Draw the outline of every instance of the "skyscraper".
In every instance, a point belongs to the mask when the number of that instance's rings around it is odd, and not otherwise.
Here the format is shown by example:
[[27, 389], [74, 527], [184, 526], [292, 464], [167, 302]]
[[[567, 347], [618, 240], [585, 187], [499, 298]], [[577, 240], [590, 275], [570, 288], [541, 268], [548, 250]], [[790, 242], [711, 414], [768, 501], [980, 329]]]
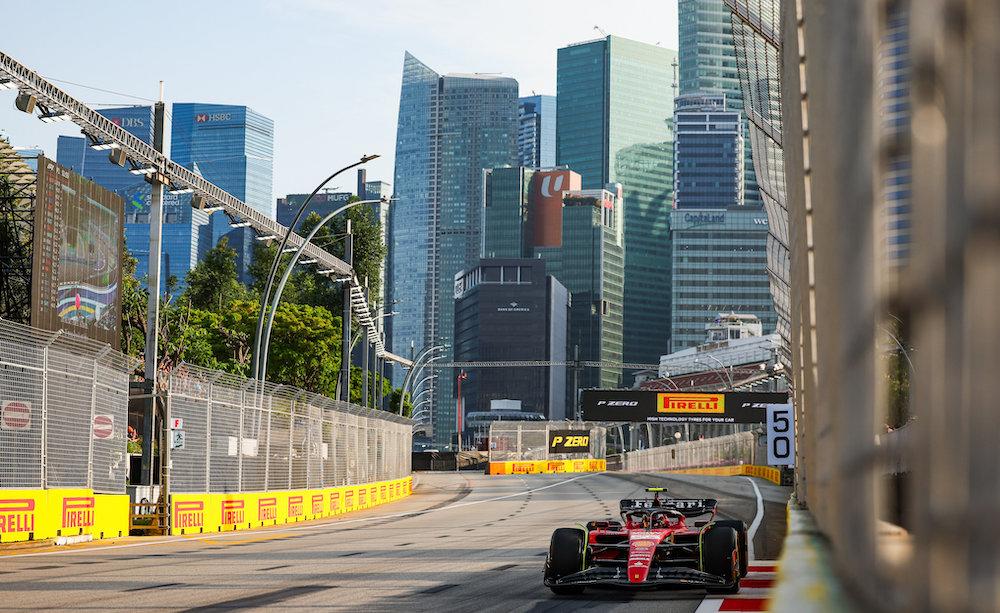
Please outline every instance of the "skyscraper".
[[[59, 136], [56, 161], [122, 197], [124, 204], [126, 246], [137, 262], [136, 276], [143, 281], [148, 274], [149, 246], [149, 213], [150, 187], [143, 176], [130, 173], [128, 168], [123, 168], [109, 162], [107, 151], [97, 151], [87, 146], [87, 141], [82, 137]], [[165, 280], [174, 277], [178, 284], [177, 291], [183, 289], [186, 275], [210, 245], [211, 237], [208, 231], [209, 215], [191, 208], [189, 200], [165, 192], [163, 202], [162, 248], [161, 255], [161, 278]], [[147, 144], [152, 143], [153, 109], [149, 105], [100, 110], [101, 114]], [[166, 292], [170, 289], [164, 284], [162, 291]]]
[[[347, 204], [350, 199], [354, 194], [350, 192], [331, 192], [317, 193], [312, 199], [300, 218], [294, 229], [297, 233], [303, 222], [311, 213], [315, 213], [323, 217]], [[310, 194], [289, 194], [276, 200], [276, 206], [277, 221], [288, 228], [293, 222], [295, 217], [302, 205]]]
[[535, 95], [527, 97], [523, 97], [518, 100], [519, 125], [518, 134], [518, 149], [519, 165], [531, 168], [546, 168], [554, 166], [556, 162], [556, 116], [557, 104], [555, 96]]
[[[390, 209], [393, 250], [391, 266], [391, 299], [399, 301], [399, 314], [393, 318], [391, 343], [395, 353], [409, 355], [411, 342], [417, 351], [429, 344], [449, 344], [453, 333], [453, 286], [455, 274], [477, 263], [481, 247], [481, 218], [484, 169], [517, 164], [518, 84], [514, 79], [486, 74], [438, 74], [407, 52], [404, 61], [397, 135], [394, 187], [396, 202]], [[448, 443], [455, 428], [455, 406], [450, 384], [436, 386], [432, 408], [434, 438], [438, 443]]]
[[715, 209], [744, 206], [743, 126], [741, 113], [727, 109], [725, 94], [693, 93], [680, 96], [675, 100], [674, 185], [674, 202], [677, 209]]
[[[276, 219], [276, 203], [272, 194], [274, 130], [273, 121], [245, 106], [192, 103], [174, 103], [172, 108], [171, 155], [174, 161], [195, 171], [208, 180], [272, 219]], [[239, 274], [242, 280], [249, 281], [247, 270], [252, 256], [255, 233], [248, 228], [232, 229], [226, 215], [216, 214], [211, 219], [211, 245], [215, 244], [224, 236], [228, 237], [230, 246], [237, 252]]]
[[670, 308], [670, 265], [669, 222], [673, 176], [673, 150], [669, 124], [673, 112], [675, 51], [614, 36], [572, 45], [557, 50], [557, 162], [581, 174], [583, 189], [600, 189], [610, 182], [622, 183], [624, 193], [625, 288], [624, 293], [624, 359], [628, 362], [655, 363], [668, 347]]
[[[678, 7], [679, 31], [679, 81], [681, 94], [700, 92], [724, 93], [729, 109], [744, 112], [744, 133], [748, 114], [744, 106], [743, 92], [740, 85], [730, 9], [726, 6], [724, 0], [679, 0]], [[744, 142], [744, 187], [746, 205], [759, 207], [763, 205], [758, 186], [752, 158], [750, 139]]]

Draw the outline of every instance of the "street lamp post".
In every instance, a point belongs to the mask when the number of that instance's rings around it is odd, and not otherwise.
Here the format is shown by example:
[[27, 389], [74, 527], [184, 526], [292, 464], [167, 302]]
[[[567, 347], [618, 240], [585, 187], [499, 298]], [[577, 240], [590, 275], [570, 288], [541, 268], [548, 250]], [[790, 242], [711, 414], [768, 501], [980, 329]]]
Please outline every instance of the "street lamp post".
[[[349, 208], [382, 201], [380, 200], [364, 200], [347, 204], [337, 209], [323, 218], [311, 231], [294, 254], [279, 282], [272, 300], [262, 338], [260, 361], [260, 368], [258, 374], [260, 380], [265, 380], [270, 337], [277, 308], [284, 288], [303, 251], [319, 230], [334, 217]], [[345, 311], [350, 308], [350, 301], [349, 290], [351, 278], [343, 279], [348, 288], [345, 292]], [[342, 349], [346, 349], [348, 363], [351, 340], [349, 334], [343, 341]]]
[[[290, 236], [311, 201], [319, 191], [337, 176], [348, 170], [359, 166], [379, 157], [379, 155], [363, 155], [359, 161], [337, 170], [318, 185], [301, 206], [280, 243], [275, 257], [272, 263], [268, 278], [262, 295], [254, 341], [252, 378], [264, 378], [261, 356], [262, 336], [266, 305], [279, 267], [281, 258]], [[308, 243], [308, 238], [303, 244]]]
[[[734, 387], [734, 381], [731, 372], [727, 370], [727, 368], [723, 362], [714, 356], [706, 355], [705, 357], [712, 359], [720, 365], [721, 370], [727, 374], [729, 382], [729, 390], [732, 391]], [[703, 364], [707, 366], [708, 365], [701, 361], [697, 357], [693, 362]], [[726, 381], [720, 373], [720, 380], [725, 386]]]
[[[401, 415], [403, 414], [403, 408], [409, 382], [414, 379], [416, 375], [421, 369], [420, 367], [425, 358], [435, 351], [445, 349], [448, 345], [433, 345], [421, 351], [413, 361], [411, 368], [404, 378], [401, 390], [400, 399], [397, 412]], [[428, 362], [438, 358], [434, 357], [426, 361]]]

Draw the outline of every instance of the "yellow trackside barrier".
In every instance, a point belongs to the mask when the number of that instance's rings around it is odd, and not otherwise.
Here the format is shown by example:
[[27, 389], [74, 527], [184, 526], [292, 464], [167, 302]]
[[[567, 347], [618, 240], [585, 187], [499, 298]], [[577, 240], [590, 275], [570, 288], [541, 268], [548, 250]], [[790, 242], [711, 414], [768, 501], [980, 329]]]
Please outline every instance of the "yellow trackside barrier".
[[129, 499], [128, 495], [96, 494], [90, 489], [72, 489], [38, 490], [0, 490], [0, 542], [28, 541], [67, 536], [92, 535], [94, 539], [117, 537], [127, 535], [129, 528]]
[[254, 529], [262, 526], [279, 525], [329, 517], [374, 507], [404, 498], [412, 493], [412, 477], [358, 485], [329, 488], [266, 492], [228, 493], [188, 493], [171, 495], [171, 534], [178, 535]]
[[602, 472], [606, 470], [606, 459], [580, 459], [578, 460], [546, 460], [489, 462], [488, 475], [517, 474], [541, 474], [564, 473], [593, 472]]
[[750, 465], [734, 465], [729, 466], [668, 470], [664, 472], [679, 474], [690, 474], [724, 476], [752, 476], [765, 479], [779, 485], [781, 484], [781, 474], [780, 469], [768, 466]]

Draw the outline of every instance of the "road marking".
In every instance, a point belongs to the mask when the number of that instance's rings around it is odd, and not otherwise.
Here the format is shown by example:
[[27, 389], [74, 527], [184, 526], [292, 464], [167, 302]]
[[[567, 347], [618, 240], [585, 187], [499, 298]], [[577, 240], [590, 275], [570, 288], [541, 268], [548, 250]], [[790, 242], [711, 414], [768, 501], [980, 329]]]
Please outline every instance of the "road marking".
[[761, 492], [754, 480], [750, 477], [743, 477], [749, 481], [753, 488], [756, 496], [757, 512], [748, 530], [747, 541], [748, 557], [751, 561], [755, 559], [753, 541], [757, 530], [762, 522], [764, 514], [764, 506]]
[[[603, 473], [586, 473], [565, 480], [521, 492], [479, 500], [454, 504], [433, 509], [409, 511], [377, 516], [344, 520], [334, 520], [316, 524], [289, 527], [285, 525], [280, 528], [284, 532], [329, 528], [347, 524], [398, 518], [419, 515], [519, 497], [556, 487], [581, 479], [598, 475]], [[173, 543], [204, 541], [212, 541], [216, 539], [241, 537], [246, 538], [246, 531], [216, 533], [194, 536], [175, 536], [154, 541], [107, 546], [103, 547], [99, 546], [68, 550], [18, 554], [0, 554], [0, 559], [75, 554], [94, 554], [112, 550]]]

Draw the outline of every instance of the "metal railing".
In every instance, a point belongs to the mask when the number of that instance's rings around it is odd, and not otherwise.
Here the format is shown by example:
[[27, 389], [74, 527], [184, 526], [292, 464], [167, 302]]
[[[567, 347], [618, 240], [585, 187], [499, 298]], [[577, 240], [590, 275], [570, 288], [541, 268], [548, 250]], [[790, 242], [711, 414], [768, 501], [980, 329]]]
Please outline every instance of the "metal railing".
[[261, 382], [183, 363], [169, 375], [167, 383], [167, 408], [170, 419], [181, 418], [184, 435], [184, 448], [172, 449], [168, 483], [171, 493], [196, 492], [239, 492], [318, 488], [383, 481], [407, 476], [411, 470], [412, 421], [384, 411], [376, 411], [292, 387]]
[[0, 488], [88, 488], [100, 493], [121, 493], [125, 491], [127, 466], [126, 439], [129, 375], [139, 362], [102, 343], [69, 333], [45, 331], [0, 319]]
[[590, 430], [590, 449], [589, 458], [602, 459], [606, 457], [606, 428], [592, 423], [567, 421], [563, 422], [535, 422], [497, 421], [490, 424], [489, 437], [489, 462], [547, 460], [566, 460], [581, 459], [581, 454], [549, 453], [549, 432], [555, 430]]
[[668, 470], [738, 465], [743, 464], [756, 464], [758, 458], [763, 458], [766, 451], [759, 443], [757, 432], [741, 432], [734, 434], [628, 452], [623, 454], [623, 470], [630, 471]]

